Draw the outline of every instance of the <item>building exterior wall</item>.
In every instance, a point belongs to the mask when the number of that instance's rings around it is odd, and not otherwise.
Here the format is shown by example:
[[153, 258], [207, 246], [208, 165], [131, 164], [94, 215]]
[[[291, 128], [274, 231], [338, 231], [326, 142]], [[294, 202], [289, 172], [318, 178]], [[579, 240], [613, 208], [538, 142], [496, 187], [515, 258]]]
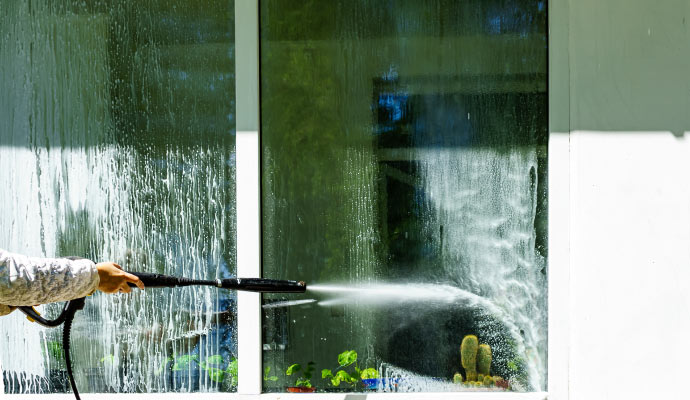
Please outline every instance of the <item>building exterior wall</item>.
[[[690, 240], [690, 184], [687, 178], [690, 162], [689, 122], [690, 88], [687, 77], [690, 65], [688, 18], [690, 3], [680, 0], [658, 2], [619, 0], [577, 0], [562, 4], [551, 4], [551, 96], [559, 99], [552, 100], [551, 121], [552, 138], [557, 140], [557, 132], [569, 131], [570, 251], [569, 292], [569, 393], [571, 399], [682, 398], [690, 348], [686, 339], [690, 323], [690, 276], [688, 244]], [[567, 54], [557, 47], [567, 43]], [[552, 258], [551, 271], [559, 268]], [[551, 185], [558, 176], [550, 175]]]

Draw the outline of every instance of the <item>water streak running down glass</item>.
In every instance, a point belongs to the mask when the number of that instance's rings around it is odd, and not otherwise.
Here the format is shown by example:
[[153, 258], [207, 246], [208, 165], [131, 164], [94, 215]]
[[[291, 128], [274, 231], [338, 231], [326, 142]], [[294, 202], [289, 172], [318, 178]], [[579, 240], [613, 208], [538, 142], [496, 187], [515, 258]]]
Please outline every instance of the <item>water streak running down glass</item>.
[[[81, 256], [96, 260], [112, 260], [131, 270], [166, 273], [204, 279], [235, 276], [235, 160], [234, 2], [225, 0], [37, 0], [0, 2], [0, 185], [5, 190], [0, 199], [0, 246], [11, 251], [38, 256]], [[76, 317], [72, 335], [72, 355], [77, 385], [84, 392], [234, 391], [236, 382], [235, 294], [211, 288], [154, 289], [126, 296], [95, 295], [87, 299], [87, 308]], [[5, 393], [64, 393], [68, 388], [59, 329], [47, 330], [26, 321], [18, 312], [0, 319], [0, 362]], [[49, 315], [57, 306], [45, 307]]]
[[[320, 391], [438, 391], [501, 390], [505, 387], [453, 384], [454, 373], [468, 374], [461, 364], [460, 346], [464, 336], [473, 334], [492, 348], [491, 374], [506, 379], [512, 391], [542, 391], [546, 389], [547, 97], [546, 2], [538, 0], [334, 0], [325, 8], [320, 1], [288, 0], [261, 1], [261, 50], [264, 276], [307, 281], [308, 291], [301, 299], [264, 295], [264, 365], [276, 372], [278, 380], [264, 380], [264, 390], [280, 392], [298, 382], [284, 371], [292, 364], [316, 363], [310, 384]], [[353, 367], [339, 365], [338, 354], [355, 349], [358, 369], [376, 368], [379, 381], [368, 387]], [[346, 372], [357, 381], [350, 384], [322, 378], [321, 369]]]

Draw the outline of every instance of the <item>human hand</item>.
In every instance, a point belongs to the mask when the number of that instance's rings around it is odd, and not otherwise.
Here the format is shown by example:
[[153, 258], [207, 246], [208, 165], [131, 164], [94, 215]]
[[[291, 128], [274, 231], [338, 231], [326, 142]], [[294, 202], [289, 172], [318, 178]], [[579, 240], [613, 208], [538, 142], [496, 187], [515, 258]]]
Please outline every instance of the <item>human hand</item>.
[[144, 285], [138, 277], [122, 270], [120, 266], [111, 262], [104, 262], [96, 265], [100, 280], [98, 288], [101, 291], [105, 293], [117, 293], [119, 292], [128, 293], [132, 291], [128, 283], [133, 283], [140, 289], [144, 290]]
[[8, 315], [9, 314], [17, 308], [13, 306], [9, 306], [0, 304], [0, 316]]

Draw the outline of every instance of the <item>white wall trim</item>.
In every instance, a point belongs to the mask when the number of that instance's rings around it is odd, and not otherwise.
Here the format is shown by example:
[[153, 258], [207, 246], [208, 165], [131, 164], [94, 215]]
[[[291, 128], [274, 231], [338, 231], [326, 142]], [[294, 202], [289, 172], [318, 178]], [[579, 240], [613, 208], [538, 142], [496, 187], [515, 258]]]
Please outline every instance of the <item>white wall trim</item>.
[[566, 133], [552, 133], [549, 140], [548, 201], [548, 245], [549, 251], [548, 266], [548, 388], [549, 398], [553, 400], [567, 400], [569, 396], [569, 364], [570, 360], [569, 349], [570, 325], [570, 273], [571, 257], [570, 250], [571, 210], [570, 206], [572, 197], [570, 186], [571, 163], [570, 158], [570, 135]]
[[[261, 277], [260, 259], [261, 255], [260, 224], [259, 156], [259, 133], [255, 131], [239, 131], [236, 136], [237, 228], [237, 277]], [[248, 292], [238, 291], [237, 296], [238, 304], [237, 308], [238, 354], [238, 392], [244, 394], [260, 394], [262, 387], [262, 348], [260, 294]]]

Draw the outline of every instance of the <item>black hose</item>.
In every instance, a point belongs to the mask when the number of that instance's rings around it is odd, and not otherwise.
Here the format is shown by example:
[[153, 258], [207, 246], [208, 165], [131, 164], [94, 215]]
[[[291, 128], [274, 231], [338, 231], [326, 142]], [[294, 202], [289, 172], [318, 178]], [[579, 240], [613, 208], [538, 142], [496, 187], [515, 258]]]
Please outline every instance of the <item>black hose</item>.
[[76, 399], [81, 400], [78, 392], [75, 380], [73, 374], [71, 358], [70, 351], [70, 338], [72, 323], [74, 318], [74, 314], [71, 314], [71, 316], [65, 320], [63, 330], [63, 349], [65, 357], [67, 372], [72, 390]]
[[81, 298], [70, 301], [67, 306], [65, 312], [67, 315], [64, 322], [63, 333], [63, 349], [65, 356], [66, 366], [70, 384], [76, 399], [81, 400], [79, 394], [73, 374], [72, 367], [70, 349], [70, 338], [72, 323], [77, 311], [83, 309], [85, 304], [85, 298]]
[[70, 302], [66, 302], [61, 312], [57, 318], [53, 320], [47, 320], [40, 316], [32, 307], [28, 306], [21, 306], [17, 308], [21, 311], [25, 314], [35, 322], [45, 327], [56, 327], [64, 323], [68, 315], [67, 310], [70, 306]]

